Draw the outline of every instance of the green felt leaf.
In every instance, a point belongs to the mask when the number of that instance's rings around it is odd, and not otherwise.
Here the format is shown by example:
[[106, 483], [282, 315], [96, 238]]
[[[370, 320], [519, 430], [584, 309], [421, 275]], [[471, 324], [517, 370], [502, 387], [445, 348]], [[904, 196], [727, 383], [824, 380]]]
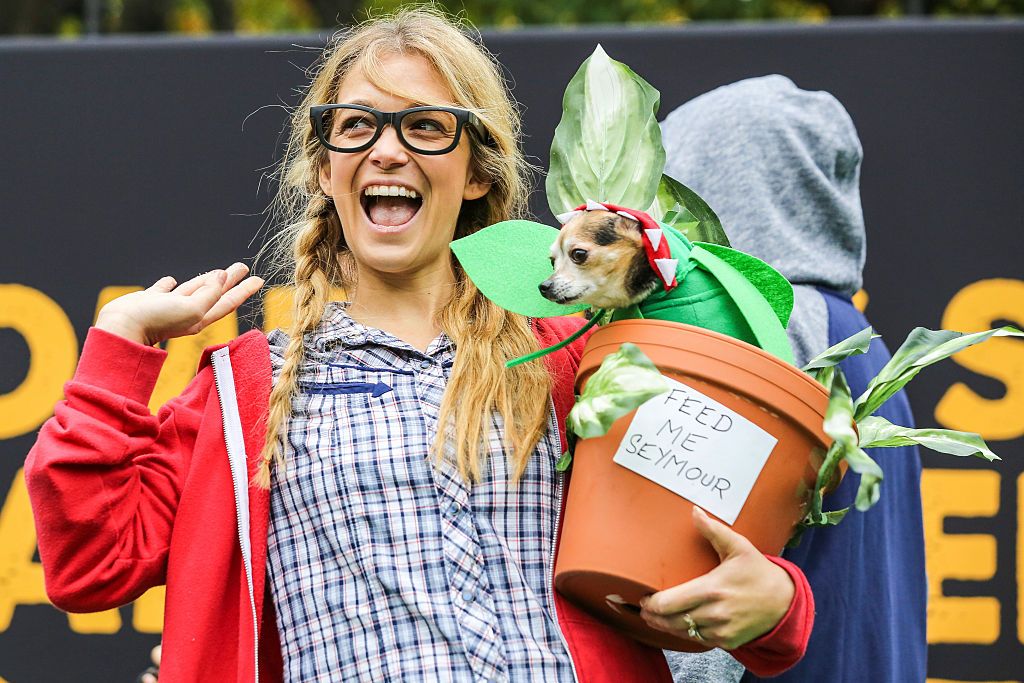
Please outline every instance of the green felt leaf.
[[868, 416], [858, 422], [858, 428], [861, 448], [894, 447], [917, 445], [939, 452], [963, 457], [972, 456], [989, 461], [1000, 460], [999, 456], [990, 450], [980, 434], [941, 429], [914, 429], [896, 425], [879, 416]]
[[866, 353], [872, 340], [881, 336], [873, 333], [873, 328], [868, 327], [830, 347], [815, 357], [801, 369], [816, 376], [812, 371], [834, 366], [843, 360], [849, 357]]
[[656, 115], [661, 94], [627, 66], [611, 59], [599, 45], [573, 77], [564, 93], [562, 118], [556, 129], [550, 156], [550, 167], [546, 180], [546, 194], [552, 213], [556, 215], [569, 211], [589, 199], [642, 210], [653, 201], [664, 166], [665, 156]]
[[627, 342], [622, 344], [618, 351], [605, 357], [599, 369], [589, 378], [583, 391], [568, 417], [568, 429], [580, 438], [592, 438], [606, 434], [612, 423], [652, 398], [669, 390], [669, 384], [654, 365], [636, 345]]
[[787, 325], [793, 308], [794, 296], [791, 284], [779, 272], [763, 261], [747, 253], [724, 246], [708, 243], [700, 243], [701, 247], [709, 251], [730, 265], [748, 279], [765, 298], [783, 326]]
[[453, 241], [450, 246], [468, 276], [486, 297], [502, 308], [523, 315], [540, 318], [569, 315], [587, 309], [587, 304], [562, 305], [552, 302], [541, 296], [538, 286], [554, 272], [550, 259], [550, 248], [558, 235], [558, 229], [526, 220], [512, 220], [495, 224], [466, 237]]
[[662, 174], [655, 198], [647, 212], [655, 219], [668, 224], [680, 231], [692, 242], [704, 242], [728, 247], [730, 243], [718, 217], [708, 204], [695, 192], [670, 176]]
[[902, 388], [925, 367], [948, 357], [961, 350], [995, 337], [1001, 336], [1024, 337], [1024, 332], [1008, 326], [987, 331], [967, 334], [944, 330], [934, 331], [919, 327], [914, 329], [889, 361], [868, 385], [865, 391], [857, 400], [855, 406], [855, 416], [858, 421], [872, 414], [893, 395]]

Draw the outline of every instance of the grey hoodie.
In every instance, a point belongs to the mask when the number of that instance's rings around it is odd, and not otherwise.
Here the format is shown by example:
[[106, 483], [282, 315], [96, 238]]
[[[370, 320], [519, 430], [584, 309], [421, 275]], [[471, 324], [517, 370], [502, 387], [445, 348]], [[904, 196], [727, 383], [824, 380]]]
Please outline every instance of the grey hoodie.
[[[801, 90], [783, 75], [770, 75], [723, 86], [689, 101], [671, 113], [662, 124], [662, 135], [667, 154], [666, 173], [698, 192], [718, 215], [733, 247], [759, 257], [779, 270], [794, 285], [795, 305], [788, 331], [798, 366], [828, 346], [828, 312], [818, 286], [852, 295], [860, 288], [865, 257], [865, 232], [859, 192], [859, 174], [862, 150], [853, 122], [843, 106], [830, 93]], [[675, 679], [689, 683], [739, 681], [744, 668], [720, 649], [701, 655], [666, 653]]]

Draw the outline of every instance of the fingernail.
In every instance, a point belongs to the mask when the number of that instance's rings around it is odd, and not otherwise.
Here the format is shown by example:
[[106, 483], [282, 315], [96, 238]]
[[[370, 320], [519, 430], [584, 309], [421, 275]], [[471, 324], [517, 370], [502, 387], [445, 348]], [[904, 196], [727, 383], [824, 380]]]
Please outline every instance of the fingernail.
[[649, 596], [642, 596], [639, 601], [639, 605], [642, 609], [646, 609], [646, 605], [649, 600]]

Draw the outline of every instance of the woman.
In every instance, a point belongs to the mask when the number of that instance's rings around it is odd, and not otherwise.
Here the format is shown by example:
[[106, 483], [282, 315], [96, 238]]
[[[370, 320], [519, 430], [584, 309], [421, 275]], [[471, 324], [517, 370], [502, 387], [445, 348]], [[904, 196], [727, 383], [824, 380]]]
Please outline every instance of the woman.
[[[287, 226], [277, 241], [295, 274], [294, 324], [286, 334], [251, 332], [207, 356], [194, 382], [154, 417], [144, 408], [164, 354], [149, 345], [196, 331], [237, 307], [263, 284], [239, 264], [178, 285], [170, 278], [105, 306], [87, 340], [78, 369], [25, 465], [49, 594], [56, 605], [75, 610], [102, 609], [129, 601], [154, 584], [167, 583], [162, 680], [336, 680], [365, 679], [668, 680], [663, 654], [622, 637], [561, 600], [550, 584], [565, 483], [553, 467], [565, 444], [558, 428], [572, 402], [572, 377], [582, 347], [577, 343], [547, 361], [505, 370], [504, 361], [551, 343], [579, 327], [574, 320], [529, 321], [491, 305], [452, 262], [450, 240], [525, 211], [527, 189], [515, 107], [490, 56], [443, 17], [421, 9], [366, 23], [330, 46], [293, 122], [276, 215]], [[758, 553], [745, 540], [705, 516], [694, 519], [723, 555], [723, 565], [704, 578], [651, 596], [643, 612], [653, 625], [730, 649], [763, 672], [774, 673], [800, 658], [814, 606], [799, 570]], [[330, 302], [332, 287], [344, 287], [351, 302]]]

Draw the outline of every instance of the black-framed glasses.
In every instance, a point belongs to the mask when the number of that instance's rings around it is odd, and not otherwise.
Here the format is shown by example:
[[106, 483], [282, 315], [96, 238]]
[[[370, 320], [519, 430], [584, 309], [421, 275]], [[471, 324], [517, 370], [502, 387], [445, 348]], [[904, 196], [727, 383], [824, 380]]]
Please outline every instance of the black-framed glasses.
[[475, 132], [481, 141], [486, 142], [488, 138], [486, 129], [475, 114], [467, 110], [449, 107], [431, 106], [419, 106], [395, 112], [383, 112], [369, 107], [352, 104], [329, 104], [312, 106], [310, 110], [311, 123], [321, 144], [332, 151], [353, 153], [368, 149], [378, 140], [385, 126], [389, 124], [395, 128], [398, 138], [407, 148], [416, 153], [426, 155], [441, 155], [452, 151], [459, 143], [463, 128], [468, 124]]

